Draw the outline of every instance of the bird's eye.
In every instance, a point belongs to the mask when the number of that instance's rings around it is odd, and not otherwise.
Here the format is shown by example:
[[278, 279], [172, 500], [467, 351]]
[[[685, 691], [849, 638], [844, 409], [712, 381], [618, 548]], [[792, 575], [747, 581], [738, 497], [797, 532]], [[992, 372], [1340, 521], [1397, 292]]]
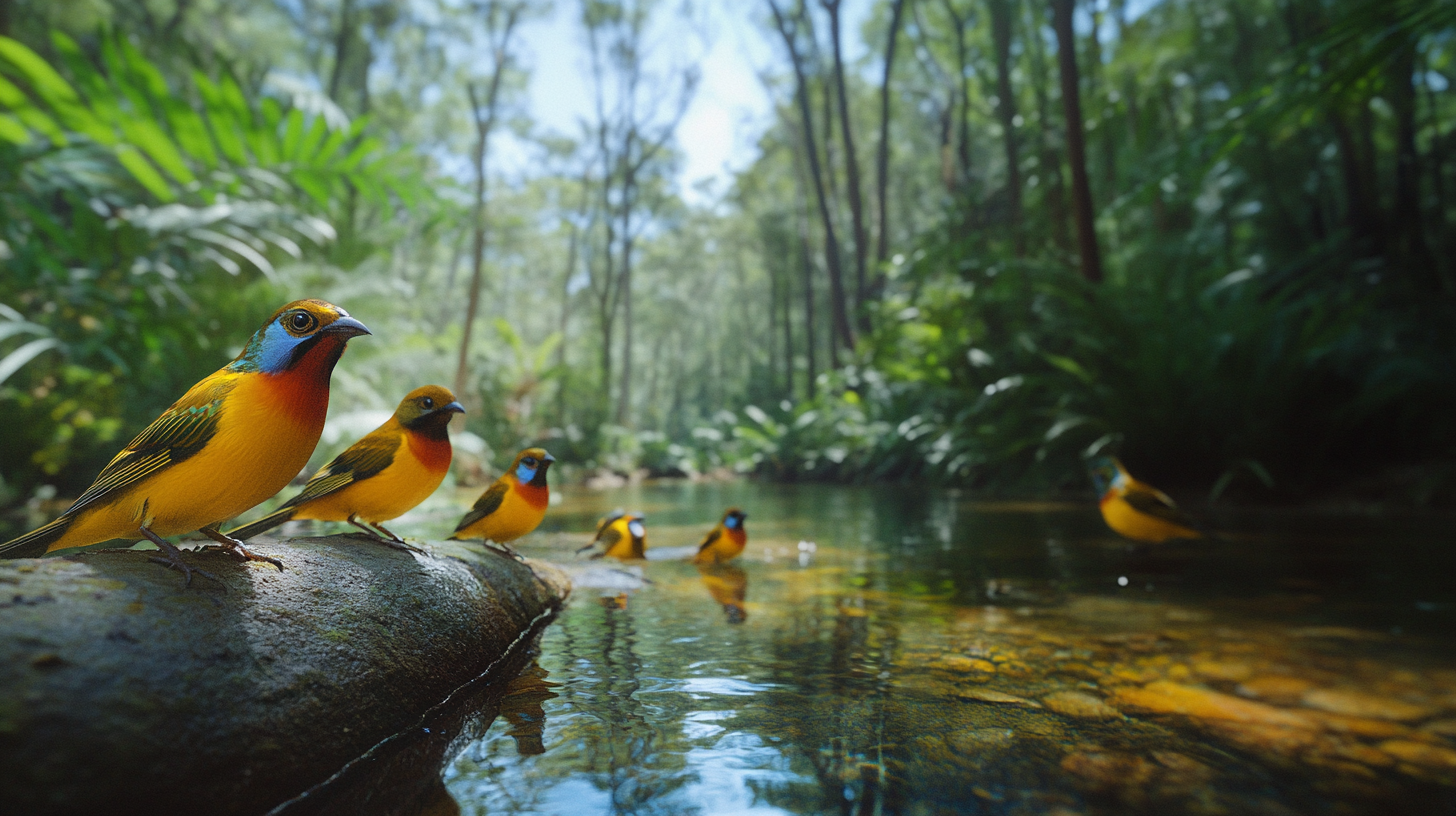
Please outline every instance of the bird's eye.
[[434, 400], [429, 397], [423, 397], [421, 400], [421, 405], [426, 409], [432, 409], [434, 406]]
[[529, 467], [536, 467], [538, 463], [534, 457], [527, 457], [522, 460], [522, 463]]
[[288, 317], [288, 326], [293, 332], [301, 334], [311, 331], [316, 326], [317, 320], [310, 314], [303, 311], [297, 311]]

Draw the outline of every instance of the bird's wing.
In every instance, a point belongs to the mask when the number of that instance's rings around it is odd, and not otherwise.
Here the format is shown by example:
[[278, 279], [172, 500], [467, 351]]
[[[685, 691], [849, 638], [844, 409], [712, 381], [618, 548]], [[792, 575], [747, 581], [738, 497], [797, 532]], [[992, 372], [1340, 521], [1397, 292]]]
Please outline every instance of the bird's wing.
[[612, 523], [626, 515], [625, 511], [618, 510], [608, 514], [599, 520], [596, 530], [596, 536], [599, 538], [604, 530], [608, 528]]
[[480, 496], [471, 509], [460, 522], [454, 530], [458, 532], [491, 514], [500, 507], [510, 486], [503, 481], [497, 481]]
[[722, 535], [722, 531], [721, 527], [716, 527], [708, 533], [702, 542], [699, 547], [699, 553], [712, 546]]
[[94, 482], [67, 511], [67, 516], [128, 489], [147, 477], [200, 451], [215, 434], [226, 396], [235, 385], [231, 378], [208, 378], [198, 383], [154, 421], [108, 463]]
[[374, 476], [392, 464], [401, 443], [401, 431], [387, 426], [370, 433], [343, 452], [310, 478], [302, 491], [286, 503], [283, 507], [293, 507], [334, 493], [349, 485]]
[[1137, 511], [1172, 523], [1195, 529], [1196, 525], [1192, 519], [1176, 507], [1170, 497], [1158, 490], [1151, 488], [1135, 488], [1124, 494], [1125, 501]]
[[603, 555], [611, 550], [621, 539], [624, 534], [614, 525], [608, 527], [600, 532], [593, 544], [601, 543], [602, 547], [599, 553], [593, 555], [594, 558]]

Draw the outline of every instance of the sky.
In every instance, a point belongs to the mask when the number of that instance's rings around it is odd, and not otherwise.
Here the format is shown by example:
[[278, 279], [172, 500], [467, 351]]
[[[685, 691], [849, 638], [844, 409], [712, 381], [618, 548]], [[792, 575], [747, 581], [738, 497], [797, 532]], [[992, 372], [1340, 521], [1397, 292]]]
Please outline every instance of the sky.
[[[684, 158], [677, 177], [681, 193], [688, 202], [702, 204], [728, 189], [733, 174], [753, 162], [759, 137], [771, 126], [773, 105], [759, 77], [763, 71], [777, 73], [783, 69], [782, 46], [770, 39], [761, 24], [767, 20], [767, 3], [745, 0], [698, 2], [699, 26], [665, 25], [653, 33], [649, 63], [660, 69], [695, 58], [701, 70], [701, 81], [677, 131], [676, 143]], [[522, 29], [520, 55], [530, 71], [527, 105], [531, 117], [544, 129], [573, 137], [580, 132], [579, 121], [592, 118], [593, 98], [585, 38], [578, 21], [581, 5], [573, 0], [562, 0], [543, 18], [534, 19]], [[855, 59], [865, 52], [858, 31], [871, 7], [871, 0], [845, 0], [843, 37], [848, 59]], [[531, 161], [527, 152], [519, 148], [503, 151], [502, 162], [509, 166]], [[664, 2], [658, 15], [667, 20], [676, 5]]]

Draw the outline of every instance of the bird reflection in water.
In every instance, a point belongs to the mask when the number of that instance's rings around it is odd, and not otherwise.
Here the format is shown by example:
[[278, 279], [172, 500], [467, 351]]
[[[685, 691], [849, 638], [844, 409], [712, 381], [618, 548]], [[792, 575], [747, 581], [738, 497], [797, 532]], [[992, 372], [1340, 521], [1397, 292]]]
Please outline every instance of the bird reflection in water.
[[747, 575], [742, 568], [730, 563], [700, 564], [698, 568], [702, 581], [715, 601], [722, 605], [729, 624], [743, 623], [748, 616], [744, 606], [747, 586]]
[[542, 737], [545, 726], [545, 712], [542, 705], [545, 701], [559, 696], [552, 690], [561, 684], [545, 681], [549, 673], [534, 662], [517, 677], [509, 683], [501, 700], [499, 713], [509, 724], [508, 735], [515, 741], [517, 752], [520, 756], [540, 755], [545, 752]]

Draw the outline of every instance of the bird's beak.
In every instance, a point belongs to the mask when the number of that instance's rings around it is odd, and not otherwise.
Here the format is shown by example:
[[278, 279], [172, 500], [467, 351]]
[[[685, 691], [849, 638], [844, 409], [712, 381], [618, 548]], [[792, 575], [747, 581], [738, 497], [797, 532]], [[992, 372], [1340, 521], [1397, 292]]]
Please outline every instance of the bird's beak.
[[542, 458], [543, 462], [548, 464], [556, 462], [556, 458], [547, 452]]
[[321, 331], [327, 334], [340, 334], [348, 338], [360, 335], [372, 335], [371, 331], [361, 322], [349, 316], [345, 315], [340, 317]]
[[440, 412], [466, 413], [464, 407], [457, 401], [453, 401], [437, 409]]

